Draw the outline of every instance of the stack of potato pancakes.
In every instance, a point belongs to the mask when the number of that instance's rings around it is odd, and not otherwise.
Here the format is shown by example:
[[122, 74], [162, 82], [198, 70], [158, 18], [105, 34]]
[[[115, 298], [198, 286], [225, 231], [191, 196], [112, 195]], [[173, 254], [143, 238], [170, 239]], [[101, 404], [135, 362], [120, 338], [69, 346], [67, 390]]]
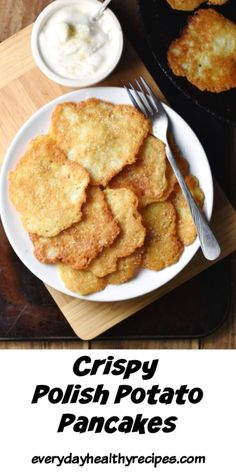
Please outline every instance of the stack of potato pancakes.
[[[120, 284], [133, 278], [140, 267], [155, 270], [160, 270], [179, 261], [185, 245], [191, 244], [196, 236], [195, 228], [187, 205], [171, 168], [166, 159], [164, 143], [151, 135], [151, 122], [130, 105], [119, 105], [92, 98], [79, 103], [68, 102], [57, 105], [53, 112], [48, 134], [40, 136], [31, 141], [16, 167], [9, 175], [9, 191], [10, 199], [21, 216], [22, 223], [33, 243], [35, 257], [43, 263], [57, 264], [63, 281], [71, 291], [84, 295], [104, 289], [109, 284]], [[204, 196], [196, 178], [188, 174], [188, 164], [171, 142], [180, 168], [193, 195], [199, 206], [203, 206]]]

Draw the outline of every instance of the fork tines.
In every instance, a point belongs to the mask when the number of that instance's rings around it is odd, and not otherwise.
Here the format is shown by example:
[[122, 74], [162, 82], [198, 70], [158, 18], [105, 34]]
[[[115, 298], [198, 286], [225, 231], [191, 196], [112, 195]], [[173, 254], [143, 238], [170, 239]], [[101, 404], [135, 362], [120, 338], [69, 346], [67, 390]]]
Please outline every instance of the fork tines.
[[141, 110], [145, 115], [147, 117], [151, 115], [157, 111], [159, 102], [148, 84], [144, 78], [140, 75], [139, 80], [135, 79], [136, 86], [138, 87], [138, 91], [130, 81], [129, 83], [129, 88], [124, 86], [135, 108]]

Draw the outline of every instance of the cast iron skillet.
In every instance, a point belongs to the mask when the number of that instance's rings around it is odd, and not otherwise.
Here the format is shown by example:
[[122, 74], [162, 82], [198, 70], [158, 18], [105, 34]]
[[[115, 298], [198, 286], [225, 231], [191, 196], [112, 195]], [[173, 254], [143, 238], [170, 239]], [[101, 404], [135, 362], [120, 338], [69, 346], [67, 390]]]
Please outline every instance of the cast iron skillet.
[[[193, 14], [193, 12], [186, 12], [174, 10], [170, 7], [166, 0], [139, 0], [139, 9], [147, 37], [148, 42], [155, 60], [159, 65], [163, 71], [179, 91], [180, 91], [197, 105], [217, 118], [232, 125], [236, 125], [236, 88], [229, 91], [220, 93], [202, 92], [192, 85], [184, 78], [175, 76], [171, 71], [168, 65], [166, 54], [168, 47], [172, 40], [178, 37], [187, 20], [188, 16]], [[232, 21], [236, 22], [236, 4], [235, 0], [228, 0], [227, 4], [220, 6], [210, 6]], [[200, 8], [210, 8], [205, 3], [205, 7], [202, 4]]]

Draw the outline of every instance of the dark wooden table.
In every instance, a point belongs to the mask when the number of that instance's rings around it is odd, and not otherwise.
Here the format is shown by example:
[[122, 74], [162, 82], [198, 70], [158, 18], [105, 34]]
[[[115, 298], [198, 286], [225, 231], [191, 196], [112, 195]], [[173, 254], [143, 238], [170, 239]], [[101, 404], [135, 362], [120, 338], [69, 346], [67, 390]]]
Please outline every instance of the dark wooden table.
[[[183, 339], [173, 340], [169, 339], [161, 340], [152, 339], [146, 340], [131, 340], [120, 341], [96, 340], [89, 342], [74, 341], [60, 342], [0, 342], [0, 348], [66, 348], [86, 348], [97, 349], [114, 348], [171, 349], [178, 348], [183, 349], [222, 348], [236, 348], [236, 297], [235, 293], [236, 273], [236, 258], [234, 254], [231, 258], [232, 286], [232, 296], [230, 312], [225, 323], [214, 334], [201, 339]], [[34, 21], [36, 17], [45, 6], [52, 2], [48, 0], [6, 0], [0, 0], [0, 15], [1, 19], [0, 28], [0, 41], [2, 41]], [[119, 0], [113, 0], [112, 4], [112, 8], [119, 17], [126, 32], [130, 40], [141, 55], [144, 54], [143, 45], [144, 37], [138, 14], [137, 2], [134, 0], [123, 1]], [[234, 157], [235, 155], [235, 134], [232, 129], [229, 133], [231, 143], [230, 147], [231, 177], [231, 187], [229, 190], [230, 199], [232, 204], [236, 205], [236, 192], [235, 188], [236, 166]], [[170, 100], [170, 96], [166, 95], [167, 100]], [[162, 88], [161, 82], [157, 84]]]

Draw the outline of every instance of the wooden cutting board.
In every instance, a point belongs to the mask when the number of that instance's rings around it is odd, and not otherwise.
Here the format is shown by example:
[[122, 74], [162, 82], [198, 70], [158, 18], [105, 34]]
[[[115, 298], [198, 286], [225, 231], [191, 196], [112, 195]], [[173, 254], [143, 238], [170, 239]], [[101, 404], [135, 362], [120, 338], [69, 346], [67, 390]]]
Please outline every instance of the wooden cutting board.
[[[0, 46], [0, 159], [3, 160], [6, 151], [15, 134], [26, 119], [46, 103], [70, 90], [54, 83], [47, 79], [36, 67], [31, 56], [30, 45], [31, 26], [21, 31], [4, 42]], [[150, 294], [128, 301], [113, 303], [90, 302], [65, 295], [48, 286], [48, 290], [69, 323], [77, 335], [84, 340], [92, 339], [177, 287], [207, 268], [212, 264], [205, 260], [199, 251], [192, 261], [180, 274], [167, 284]], [[222, 249], [221, 259], [236, 250], [236, 213], [218, 186], [216, 184], [215, 193], [215, 206], [213, 215], [212, 226]], [[126, 41], [122, 59], [118, 67], [112, 75], [99, 85], [106, 86], [122, 86], [141, 74], [149, 81], [160, 98], [165, 99], [145, 67], [129, 43]]]

